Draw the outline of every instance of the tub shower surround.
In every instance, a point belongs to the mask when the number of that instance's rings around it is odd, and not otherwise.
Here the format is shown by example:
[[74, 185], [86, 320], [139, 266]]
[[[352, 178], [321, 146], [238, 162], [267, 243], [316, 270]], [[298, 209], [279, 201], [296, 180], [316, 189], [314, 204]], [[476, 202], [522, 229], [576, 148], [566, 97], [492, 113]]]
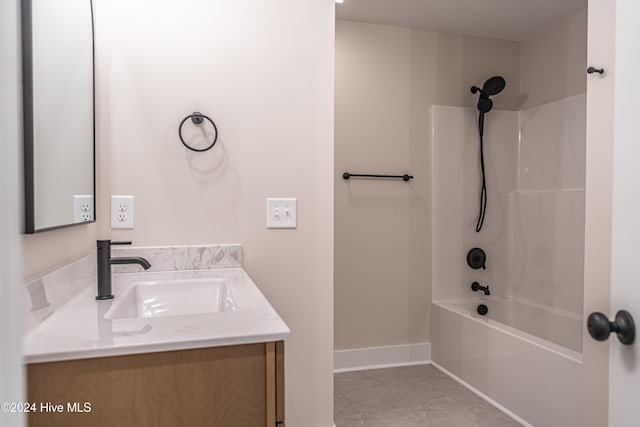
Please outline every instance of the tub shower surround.
[[[479, 188], [477, 118], [475, 110], [470, 108], [437, 106], [432, 108], [433, 138], [432, 156], [433, 214], [433, 265], [432, 276], [434, 301], [471, 298], [469, 287], [474, 280], [491, 287], [492, 295], [515, 297], [581, 316], [583, 295], [584, 199], [586, 128], [586, 96], [582, 94], [523, 111], [492, 111], [491, 120], [486, 123], [485, 146], [488, 194], [488, 209], [483, 230], [479, 234], [474, 231], [478, 200], [476, 193]], [[487, 270], [471, 270], [466, 263], [465, 254], [473, 247], [483, 248], [487, 254]]]
[[[586, 95], [582, 94], [522, 111], [494, 111], [486, 127], [485, 142], [485, 162], [487, 170], [488, 206], [484, 229], [479, 233], [474, 232], [478, 199], [476, 195], [479, 188], [477, 118], [474, 110], [469, 108], [434, 106], [432, 110], [433, 255], [432, 266], [433, 300], [430, 324], [433, 362], [484, 395], [525, 424], [581, 426], [582, 402], [575, 390], [581, 390], [583, 310], [584, 195], [586, 131]], [[483, 248], [487, 254], [486, 270], [473, 270], [466, 265], [465, 253], [473, 247]], [[491, 286], [491, 296], [480, 296], [469, 289], [473, 281]], [[487, 315], [479, 315], [477, 309], [480, 304], [488, 306]]]

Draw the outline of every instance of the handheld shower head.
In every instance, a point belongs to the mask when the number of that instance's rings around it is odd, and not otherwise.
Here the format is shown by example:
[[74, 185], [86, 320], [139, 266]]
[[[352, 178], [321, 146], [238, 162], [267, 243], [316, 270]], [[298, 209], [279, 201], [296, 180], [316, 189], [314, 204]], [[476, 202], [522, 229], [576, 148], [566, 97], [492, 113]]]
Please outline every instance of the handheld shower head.
[[477, 106], [478, 111], [483, 114], [487, 113], [491, 110], [493, 106], [493, 102], [490, 98], [481, 96], [478, 101]]
[[504, 78], [500, 76], [495, 76], [490, 78], [484, 83], [482, 91], [483, 96], [489, 97], [497, 94], [504, 90], [506, 83]]
[[480, 96], [477, 104], [477, 108], [482, 114], [487, 113], [493, 108], [493, 102], [489, 97], [497, 94], [504, 90], [506, 83], [504, 78], [500, 76], [495, 76], [488, 79], [483, 85], [482, 89], [476, 86], [471, 86], [471, 91], [474, 95], [479, 92]]
[[495, 76], [488, 79], [483, 85], [482, 89], [476, 86], [471, 87], [472, 94], [480, 93], [477, 106], [479, 112], [478, 123], [478, 127], [480, 139], [480, 166], [482, 177], [482, 183], [480, 197], [480, 210], [475, 230], [476, 232], [480, 232], [483, 226], [487, 207], [487, 191], [485, 171], [484, 152], [484, 143], [483, 139], [484, 131], [485, 114], [489, 112], [493, 106], [493, 102], [490, 97], [499, 93], [505, 88], [506, 84], [505, 79], [500, 76]]

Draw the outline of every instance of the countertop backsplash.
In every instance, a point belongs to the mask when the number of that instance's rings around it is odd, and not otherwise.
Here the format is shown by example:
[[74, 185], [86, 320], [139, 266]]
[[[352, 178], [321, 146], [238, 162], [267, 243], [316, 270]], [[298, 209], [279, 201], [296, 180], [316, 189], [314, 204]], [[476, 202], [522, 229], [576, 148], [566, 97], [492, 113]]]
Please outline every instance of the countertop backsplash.
[[29, 331], [38, 325], [47, 318], [56, 310], [88, 286], [96, 286], [96, 254], [93, 250], [91, 253], [62, 267], [28, 282], [24, 288], [24, 296], [25, 330]]
[[[114, 246], [111, 251], [113, 257], [143, 257], [152, 264], [148, 272], [194, 270], [224, 268], [237, 268], [242, 267], [242, 247], [238, 244], [230, 244], [231, 245], [189, 246], [141, 247]], [[139, 265], [112, 265], [112, 273], [127, 273], [143, 271]]]

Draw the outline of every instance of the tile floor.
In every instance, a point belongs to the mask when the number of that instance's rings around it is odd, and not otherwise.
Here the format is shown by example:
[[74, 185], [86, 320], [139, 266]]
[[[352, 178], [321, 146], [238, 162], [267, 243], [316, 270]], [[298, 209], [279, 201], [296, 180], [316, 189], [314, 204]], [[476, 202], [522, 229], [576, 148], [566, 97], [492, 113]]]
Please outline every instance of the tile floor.
[[485, 401], [431, 365], [414, 366], [342, 373], [334, 375], [335, 393], [334, 397], [335, 403], [334, 411], [336, 427], [368, 426], [367, 427], [515, 427], [520, 424]]

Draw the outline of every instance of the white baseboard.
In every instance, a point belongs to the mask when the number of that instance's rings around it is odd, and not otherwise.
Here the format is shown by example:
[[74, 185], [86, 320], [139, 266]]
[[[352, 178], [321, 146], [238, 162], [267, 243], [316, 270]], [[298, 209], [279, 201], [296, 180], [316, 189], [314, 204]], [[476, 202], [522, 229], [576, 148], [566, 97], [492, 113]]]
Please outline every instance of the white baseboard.
[[459, 383], [486, 401], [490, 404], [498, 409], [521, 424], [526, 427], [533, 427], [532, 425], [503, 406], [463, 380], [435, 362], [431, 362], [432, 365]]
[[420, 343], [414, 344], [378, 347], [334, 351], [334, 373], [371, 369], [427, 364], [431, 359], [431, 343]]

